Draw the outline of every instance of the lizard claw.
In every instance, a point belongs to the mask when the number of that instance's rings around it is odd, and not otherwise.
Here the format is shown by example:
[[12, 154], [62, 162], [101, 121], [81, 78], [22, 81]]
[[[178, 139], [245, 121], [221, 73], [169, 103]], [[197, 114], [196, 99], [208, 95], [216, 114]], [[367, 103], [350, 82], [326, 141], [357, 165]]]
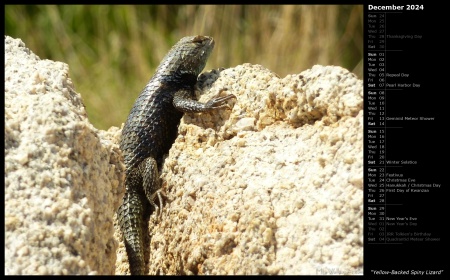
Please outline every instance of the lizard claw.
[[[155, 208], [156, 216], [159, 218], [163, 217], [162, 216], [163, 200], [161, 195], [162, 193], [165, 197], [167, 195], [160, 189], [159, 188], [152, 196], [151, 205]], [[156, 195], [158, 197], [159, 205], [156, 204], [153, 200], [153, 199]]]
[[231, 94], [224, 96], [221, 97], [219, 96], [222, 92], [228, 90], [225, 88], [220, 90], [217, 96], [211, 99], [205, 104], [207, 108], [214, 109], [224, 108], [226, 107], [232, 109], [224, 102], [226, 101], [233, 98], [236, 98], [236, 96], [232, 94]]

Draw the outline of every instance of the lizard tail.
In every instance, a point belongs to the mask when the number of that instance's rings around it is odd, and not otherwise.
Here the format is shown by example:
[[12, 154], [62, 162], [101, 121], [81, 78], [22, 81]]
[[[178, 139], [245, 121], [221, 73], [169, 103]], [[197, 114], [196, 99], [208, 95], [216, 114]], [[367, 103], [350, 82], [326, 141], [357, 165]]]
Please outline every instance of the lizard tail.
[[122, 205], [118, 209], [119, 224], [124, 237], [124, 241], [130, 265], [130, 270], [132, 275], [143, 275], [145, 268], [143, 240], [143, 235], [144, 221], [143, 223], [144, 206], [142, 200], [137, 192], [127, 192], [124, 197]]

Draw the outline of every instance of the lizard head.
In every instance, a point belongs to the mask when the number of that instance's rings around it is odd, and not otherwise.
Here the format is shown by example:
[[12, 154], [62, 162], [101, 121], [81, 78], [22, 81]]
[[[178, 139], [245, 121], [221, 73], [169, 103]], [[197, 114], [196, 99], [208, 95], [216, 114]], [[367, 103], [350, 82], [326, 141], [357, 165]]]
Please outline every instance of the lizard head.
[[159, 68], [163, 67], [167, 67], [172, 73], [184, 76], [187, 75], [191, 76], [192, 74], [196, 78], [204, 68], [209, 57], [214, 47], [215, 42], [212, 37], [198, 35], [196, 36], [190, 36], [184, 37], [174, 45], [164, 59], [164, 65], [160, 64]]

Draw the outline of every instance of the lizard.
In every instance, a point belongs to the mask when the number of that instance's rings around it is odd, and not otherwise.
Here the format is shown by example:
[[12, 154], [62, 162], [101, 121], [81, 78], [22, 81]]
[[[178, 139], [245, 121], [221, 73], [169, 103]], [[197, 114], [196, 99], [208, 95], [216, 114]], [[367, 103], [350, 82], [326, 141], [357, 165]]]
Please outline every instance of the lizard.
[[[136, 100], [123, 127], [120, 143], [120, 148], [123, 154], [125, 167], [125, 192], [122, 203], [117, 211], [119, 224], [123, 237], [132, 275], [145, 274], [144, 244], [144, 211], [149, 204], [153, 206], [157, 213], [162, 210], [161, 185], [160, 177], [164, 158], [177, 136], [179, 122], [184, 112], [205, 112], [228, 107], [227, 100], [236, 97], [232, 94], [221, 97], [217, 96], [204, 103], [197, 101], [195, 97], [197, 78], [202, 71], [216, 43], [212, 37], [198, 35], [184, 37], [175, 44], [162, 60], [155, 72]], [[159, 207], [154, 201], [157, 196], [159, 203]]]

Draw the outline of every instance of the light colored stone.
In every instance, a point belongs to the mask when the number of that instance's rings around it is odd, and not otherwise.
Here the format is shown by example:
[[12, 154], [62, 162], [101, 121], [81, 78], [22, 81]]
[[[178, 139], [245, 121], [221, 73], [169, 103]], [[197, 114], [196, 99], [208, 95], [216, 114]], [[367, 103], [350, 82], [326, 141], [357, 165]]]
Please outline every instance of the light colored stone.
[[84, 106], [68, 75], [68, 64], [46, 60], [42, 60], [27, 49], [21, 40], [5, 36], [5, 274], [114, 274], [117, 243], [113, 237], [113, 215], [124, 192], [123, 181], [123, 166], [117, 140], [120, 130], [112, 128], [109, 132], [96, 130], [88, 121]]
[[[245, 64], [229, 69], [215, 70], [201, 76], [206, 93], [200, 100], [205, 102], [225, 88], [238, 98], [228, 102], [234, 109], [211, 113], [185, 115], [179, 128], [179, 135], [165, 162], [163, 173], [163, 189], [167, 196], [161, 220], [151, 215], [149, 226], [150, 236], [149, 274], [362, 274], [363, 260], [363, 83], [357, 77], [341, 67], [317, 65], [296, 75], [289, 75], [282, 79], [262, 66]], [[129, 273], [125, 259], [117, 274]]]

